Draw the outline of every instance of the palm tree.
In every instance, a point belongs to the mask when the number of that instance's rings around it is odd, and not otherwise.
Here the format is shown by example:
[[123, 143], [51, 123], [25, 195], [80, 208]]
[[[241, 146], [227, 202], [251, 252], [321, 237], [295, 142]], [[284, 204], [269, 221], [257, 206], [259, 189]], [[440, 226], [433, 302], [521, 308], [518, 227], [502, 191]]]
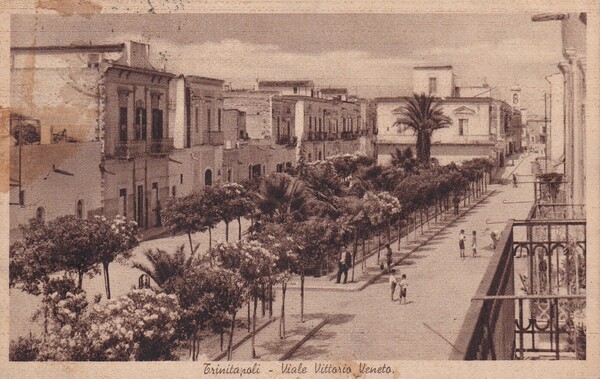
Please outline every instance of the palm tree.
[[169, 285], [172, 280], [183, 277], [184, 273], [191, 267], [194, 261], [194, 255], [186, 256], [184, 249], [184, 245], [180, 245], [172, 255], [164, 250], [156, 248], [155, 250], [150, 249], [143, 253], [150, 265], [143, 264], [138, 262], [133, 262], [133, 267], [147, 274], [159, 287], [163, 288]]
[[289, 219], [300, 221], [305, 220], [317, 204], [317, 200], [314, 197], [311, 191], [304, 181], [292, 177], [287, 174], [275, 173], [263, 180], [260, 185], [259, 190], [256, 196], [256, 203], [259, 213], [269, 221], [281, 223]]
[[440, 105], [433, 96], [423, 94], [414, 94], [414, 97], [408, 99], [406, 104], [401, 109], [401, 117], [393, 124], [412, 129], [417, 135], [416, 147], [417, 153], [417, 160], [424, 163], [428, 163], [430, 159], [430, 154], [431, 136], [435, 130], [450, 126], [452, 122], [450, 118], [444, 115]]

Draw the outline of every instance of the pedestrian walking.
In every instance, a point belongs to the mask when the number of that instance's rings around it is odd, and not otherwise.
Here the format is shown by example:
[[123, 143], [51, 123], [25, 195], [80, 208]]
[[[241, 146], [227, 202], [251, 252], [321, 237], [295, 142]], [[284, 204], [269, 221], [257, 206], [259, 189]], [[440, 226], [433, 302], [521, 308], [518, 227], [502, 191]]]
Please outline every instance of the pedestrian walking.
[[385, 246], [387, 251], [386, 252], [387, 268], [388, 272], [391, 272], [392, 261], [392, 257], [393, 253], [391, 247], [389, 243], [386, 243]]
[[407, 290], [408, 283], [405, 274], [402, 274], [401, 279], [399, 283], [400, 294], [399, 303], [402, 304], [402, 303], [406, 304]]
[[337, 278], [336, 282], [338, 285], [341, 281], [341, 277], [345, 270], [345, 252], [342, 252], [340, 258], [338, 262], [338, 267]]
[[465, 243], [466, 237], [464, 233], [464, 229], [463, 231], [462, 228], [459, 234], [459, 243], [460, 257], [463, 258], [465, 257]]
[[345, 256], [345, 264], [344, 275], [344, 279], [343, 283], [346, 284], [347, 282], [348, 272], [349, 270], [352, 266], [352, 256], [349, 251], [346, 251]]
[[454, 211], [454, 215], [458, 215], [459, 213], [460, 198], [456, 193], [453, 198]]
[[472, 245], [471, 243], [472, 248], [472, 252], [474, 259], [477, 255], [477, 244], [476, 231], [473, 231], [472, 234]]
[[500, 232], [493, 230], [492, 232], [491, 230], [490, 236], [492, 240], [492, 248], [495, 250], [497, 246], [498, 241], [500, 234]]
[[390, 272], [388, 281], [390, 285], [391, 291], [391, 298], [392, 302], [394, 300], [394, 296], [395, 290], [397, 286], [397, 280], [394, 275], [394, 274]]
[[513, 187], [516, 188], [518, 187], [517, 183], [517, 179], [516, 174], [513, 173], [512, 175], [513, 183]]

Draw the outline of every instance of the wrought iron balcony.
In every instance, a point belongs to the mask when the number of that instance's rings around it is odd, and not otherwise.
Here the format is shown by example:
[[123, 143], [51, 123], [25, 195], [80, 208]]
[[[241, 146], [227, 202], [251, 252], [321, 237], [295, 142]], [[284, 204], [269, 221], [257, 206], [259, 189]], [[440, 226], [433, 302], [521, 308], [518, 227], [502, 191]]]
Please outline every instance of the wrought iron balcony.
[[168, 155], [172, 151], [173, 147], [173, 138], [164, 138], [160, 139], [154, 139], [150, 140], [148, 154], [155, 156], [161, 156]]
[[114, 157], [124, 159], [129, 159], [137, 157], [142, 156], [146, 153], [146, 141], [142, 140], [129, 140], [127, 141], [119, 141], [115, 144], [114, 153]]

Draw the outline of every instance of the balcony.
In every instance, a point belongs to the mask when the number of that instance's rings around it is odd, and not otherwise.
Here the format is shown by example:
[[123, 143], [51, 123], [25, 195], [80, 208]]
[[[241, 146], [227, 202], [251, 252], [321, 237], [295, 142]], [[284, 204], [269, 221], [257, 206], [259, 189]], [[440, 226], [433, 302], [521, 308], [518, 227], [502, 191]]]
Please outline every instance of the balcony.
[[354, 133], [351, 131], [342, 131], [341, 134], [341, 138], [345, 140], [353, 140], [357, 139], [358, 135]]
[[163, 138], [161, 139], [154, 139], [150, 140], [148, 153], [153, 156], [166, 156], [172, 151], [173, 147], [173, 138]]
[[287, 147], [296, 147], [297, 143], [297, 137], [294, 136], [290, 138], [290, 136], [285, 135], [282, 135], [276, 140], [276, 144], [280, 145], [284, 145]]
[[146, 141], [142, 140], [131, 140], [127, 141], [117, 141], [115, 145], [114, 152], [114, 157], [122, 159], [131, 159], [136, 157], [143, 156], [146, 152]]

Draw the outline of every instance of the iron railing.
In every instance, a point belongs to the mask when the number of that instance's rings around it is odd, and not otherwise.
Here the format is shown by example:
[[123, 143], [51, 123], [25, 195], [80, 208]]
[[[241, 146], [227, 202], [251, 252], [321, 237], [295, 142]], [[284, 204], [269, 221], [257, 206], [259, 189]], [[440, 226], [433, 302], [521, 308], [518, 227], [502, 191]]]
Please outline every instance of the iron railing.
[[143, 156], [146, 152], [146, 141], [142, 140], [130, 140], [126, 141], [118, 141], [115, 145], [114, 152], [114, 156], [118, 158], [122, 158], [127, 159]]
[[167, 155], [172, 151], [173, 147], [173, 138], [163, 138], [159, 139], [153, 139], [149, 141], [149, 147], [148, 151], [150, 155], [157, 156], [163, 156]]

